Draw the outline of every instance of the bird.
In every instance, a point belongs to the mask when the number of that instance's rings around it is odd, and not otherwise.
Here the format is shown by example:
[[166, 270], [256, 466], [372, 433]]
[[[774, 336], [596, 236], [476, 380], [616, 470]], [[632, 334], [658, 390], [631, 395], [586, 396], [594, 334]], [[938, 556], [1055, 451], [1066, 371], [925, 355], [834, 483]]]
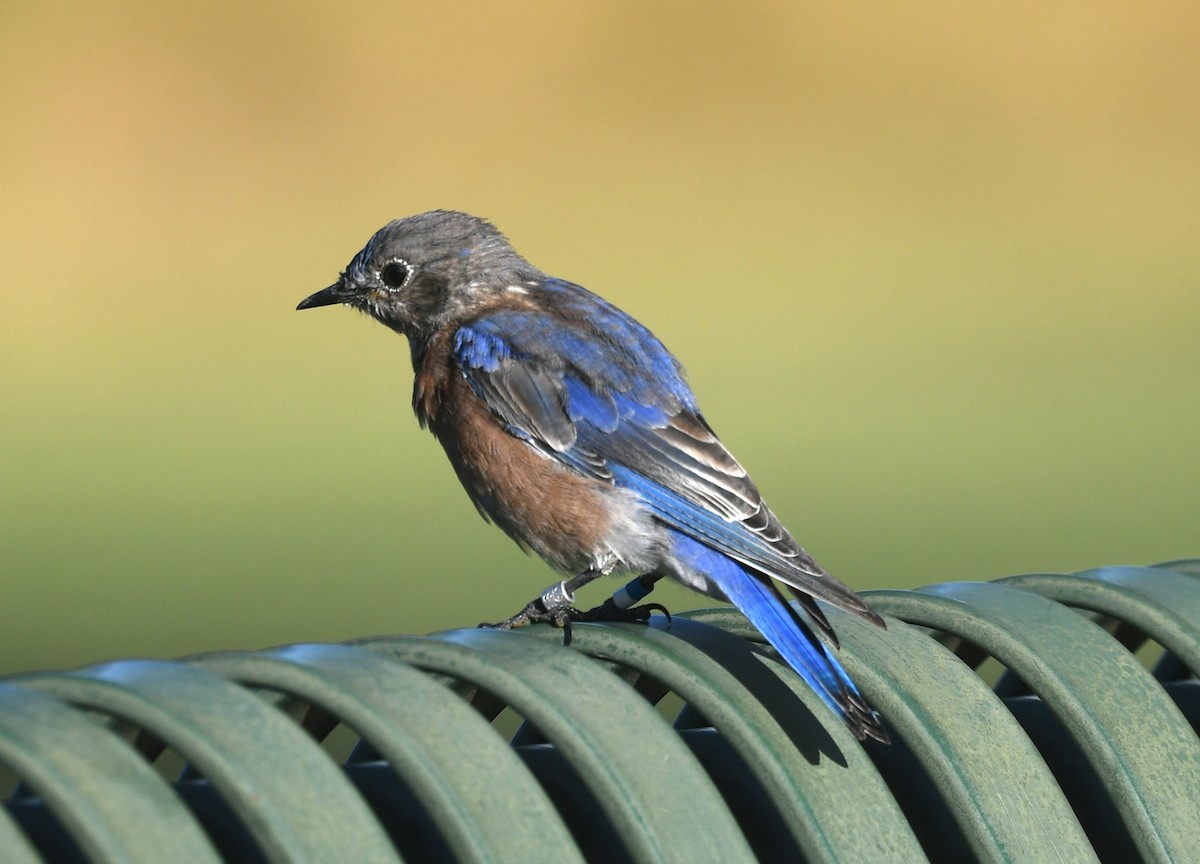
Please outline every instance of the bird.
[[362, 311], [408, 340], [414, 374], [412, 406], [420, 425], [436, 436], [477, 511], [525, 548], [568, 577], [552, 585], [499, 627], [590, 618], [574, 609], [575, 591], [600, 576], [630, 574], [636, 577], [599, 610], [620, 618], [664, 576], [738, 608], [858, 740], [889, 741], [884, 725], [833, 653], [839, 641], [817, 599], [882, 628], [885, 622], [861, 597], [814, 562], [767, 506], [752, 479], [709, 426], [677, 358], [640, 322], [582, 286], [548, 275], [523, 258], [500, 231], [485, 219], [453, 210], [436, 210], [392, 221], [374, 234], [332, 285], [300, 301], [298, 310], [340, 304]]

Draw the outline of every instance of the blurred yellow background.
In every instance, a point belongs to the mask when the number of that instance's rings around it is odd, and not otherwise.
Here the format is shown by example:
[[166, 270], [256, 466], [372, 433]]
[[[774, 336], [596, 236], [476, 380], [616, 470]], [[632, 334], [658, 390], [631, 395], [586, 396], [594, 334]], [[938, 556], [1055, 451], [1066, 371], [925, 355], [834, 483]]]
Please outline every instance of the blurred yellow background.
[[[0, 279], [0, 671], [388, 632], [422, 632], [507, 617], [554, 577], [476, 516], [436, 444], [411, 418], [409, 353], [402, 339], [346, 309], [293, 312], [299, 299], [331, 282], [373, 231], [389, 219], [441, 206], [490, 217], [537, 266], [600, 292], [652, 327], [687, 365], [709, 420], [753, 474], [773, 508], [820, 562], [858, 589], [1177, 558], [1200, 553], [1200, 8], [1193, 3], [959, 4], [520, 2], [392, 3], [8, 3], [0, 14]], [[709, 603], [678, 589], [664, 595], [676, 611]], [[598, 603], [615, 582], [584, 595]]]

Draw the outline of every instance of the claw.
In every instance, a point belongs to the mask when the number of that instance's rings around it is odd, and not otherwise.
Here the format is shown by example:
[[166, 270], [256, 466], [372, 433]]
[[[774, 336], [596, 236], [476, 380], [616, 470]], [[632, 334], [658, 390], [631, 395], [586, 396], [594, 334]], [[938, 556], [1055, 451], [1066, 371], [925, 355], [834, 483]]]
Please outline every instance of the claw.
[[599, 621], [646, 623], [650, 618], [652, 613], [656, 611], [664, 615], [670, 624], [671, 615], [665, 607], [657, 603], [649, 603], [626, 608], [619, 607], [611, 598], [600, 605], [584, 612], [578, 612], [573, 616], [576, 621], [594, 622]]
[[646, 623], [655, 610], [667, 616], [668, 624], [671, 618], [669, 611], [659, 603], [648, 603], [638, 606], [627, 606], [622, 604], [635, 601], [649, 593], [649, 587], [642, 586], [643, 590], [635, 593], [630, 591], [640, 580], [636, 580], [599, 606], [583, 612], [573, 607], [575, 595], [566, 580], [550, 586], [536, 599], [528, 603], [520, 612], [501, 622], [479, 624], [478, 628], [507, 630], [539, 623], [547, 623], [563, 630], [564, 645], [570, 646], [572, 639], [572, 623], [576, 621], [591, 622], [604, 621]]
[[492, 624], [480, 623], [479, 628], [506, 630], [538, 623], [548, 623], [560, 628], [567, 628], [571, 619], [579, 614], [571, 605], [574, 601], [574, 595], [565, 582], [559, 582], [546, 588], [540, 597], [530, 602], [519, 612], [504, 621]]
[[570, 620], [572, 615], [580, 614], [571, 607], [564, 607], [553, 610], [547, 610], [542, 604], [540, 598], [529, 603], [519, 612], [504, 621], [492, 623], [484, 622], [479, 624], [477, 628], [507, 630], [540, 623], [547, 623], [561, 628]]

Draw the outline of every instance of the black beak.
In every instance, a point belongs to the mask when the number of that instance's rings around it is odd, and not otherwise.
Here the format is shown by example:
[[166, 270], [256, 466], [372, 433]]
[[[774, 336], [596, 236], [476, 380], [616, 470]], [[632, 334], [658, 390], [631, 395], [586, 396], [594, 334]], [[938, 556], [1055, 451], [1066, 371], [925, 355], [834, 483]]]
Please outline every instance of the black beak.
[[301, 301], [297, 306], [297, 310], [337, 304], [343, 302], [344, 297], [341, 281], [313, 294]]

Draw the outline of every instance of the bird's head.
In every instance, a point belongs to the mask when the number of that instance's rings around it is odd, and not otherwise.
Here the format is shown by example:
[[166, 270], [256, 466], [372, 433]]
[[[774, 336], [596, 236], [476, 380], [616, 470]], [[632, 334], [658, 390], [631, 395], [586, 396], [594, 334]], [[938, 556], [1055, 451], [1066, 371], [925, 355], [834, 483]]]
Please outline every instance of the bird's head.
[[341, 303], [359, 309], [416, 342], [494, 302], [507, 291], [523, 292], [544, 275], [518, 255], [501, 233], [485, 220], [461, 212], [434, 211], [393, 221], [378, 231], [354, 258], [334, 284], [302, 300], [298, 310]]

